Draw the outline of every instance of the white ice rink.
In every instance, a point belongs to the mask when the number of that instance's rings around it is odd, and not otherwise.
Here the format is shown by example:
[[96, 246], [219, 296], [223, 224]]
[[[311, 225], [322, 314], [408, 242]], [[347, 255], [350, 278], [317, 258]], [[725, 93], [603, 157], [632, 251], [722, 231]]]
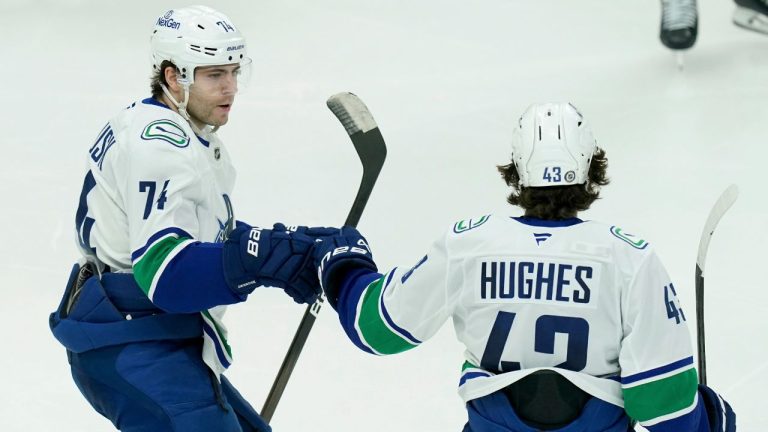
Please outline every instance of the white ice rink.
[[[721, 191], [731, 182], [740, 185], [742, 195], [716, 231], [707, 264], [708, 380], [735, 406], [741, 431], [761, 432], [768, 427], [765, 395], [768, 388], [768, 262], [768, 192], [768, 37], [740, 30], [729, 23], [733, 4], [726, 0], [700, 0], [701, 22], [699, 42], [685, 57], [685, 71], [677, 71], [674, 56], [658, 42], [659, 3], [651, 0], [328, 0], [232, 1], [208, 3], [229, 15], [246, 35], [254, 63], [251, 87], [237, 98], [229, 124], [220, 131], [240, 174], [233, 199], [237, 217], [259, 225], [275, 222], [328, 225], [342, 223], [357, 189], [361, 168], [347, 135], [325, 105], [326, 97], [340, 91], [354, 91], [368, 104], [387, 141], [389, 157], [359, 227], [367, 235], [380, 266], [411, 265], [422, 256], [432, 239], [457, 220], [492, 212], [519, 215], [505, 203], [506, 189], [494, 166], [507, 161], [512, 122], [533, 101], [570, 100], [582, 110], [609, 156], [612, 181], [597, 204], [582, 217], [614, 223], [653, 242], [676, 283], [691, 327], [695, 329], [693, 279], [697, 243], [706, 215]], [[0, 431], [110, 431], [112, 426], [89, 407], [71, 380], [64, 350], [50, 334], [46, 317], [58, 303], [70, 267], [77, 257], [73, 227], [88, 148], [107, 119], [131, 102], [149, 95], [148, 33], [157, 14], [182, 4], [168, 1], [4, 0], [0, 2], [0, 118], [2, 122], [0, 183], [2, 242], [0, 249], [0, 337], [3, 347], [0, 359]], [[422, 347], [397, 356], [378, 359], [357, 350], [345, 337], [333, 311], [326, 307], [317, 322], [273, 420], [275, 431], [460, 431], [467, 417], [456, 390], [463, 360], [450, 323]], [[236, 361], [227, 376], [260, 409], [304, 310], [276, 289], [258, 289], [246, 303], [229, 308], [228, 323]]]

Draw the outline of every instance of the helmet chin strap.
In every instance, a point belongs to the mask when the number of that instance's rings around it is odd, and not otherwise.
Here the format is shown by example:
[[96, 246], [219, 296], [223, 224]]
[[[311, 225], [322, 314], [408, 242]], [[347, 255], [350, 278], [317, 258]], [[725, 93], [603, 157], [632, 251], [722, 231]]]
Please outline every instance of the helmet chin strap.
[[182, 84], [184, 91], [184, 98], [182, 102], [178, 102], [164, 84], [160, 84], [164, 93], [176, 107], [180, 115], [187, 121], [194, 132], [199, 136], [204, 136], [209, 133], [213, 133], [218, 130], [218, 126], [206, 127], [202, 130], [196, 126], [196, 125], [191, 119], [187, 110], [187, 104], [189, 100], [189, 93], [190, 83]]

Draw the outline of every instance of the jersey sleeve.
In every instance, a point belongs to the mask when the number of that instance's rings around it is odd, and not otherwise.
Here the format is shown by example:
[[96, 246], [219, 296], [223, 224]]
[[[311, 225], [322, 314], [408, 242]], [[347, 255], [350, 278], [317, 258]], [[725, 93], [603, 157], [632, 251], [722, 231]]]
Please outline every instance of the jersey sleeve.
[[161, 140], [141, 141], [137, 136], [136, 141], [129, 143], [128, 151], [123, 153], [116, 171], [121, 173], [119, 188], [127, 218], [133, 273], [137, 283], [154, 304], [169, 312], [198, 312], [218, 305], [231, 304], [245, 299], [229, 289], [224, 278], [222, 266], [222, 245], [200, 241], [197, 208], [205, 205], [199, 168], [195, 163], [194, 142], [185, 147], [178, 147]]
[[414, 348], [435, 334], [452, 313], [452, 307], [449, 300], [447, 278], [448, 262], [444, 237], [435, 242], [426, 255], [410, 268], [397, 267], [384, 274], [366, 271], [350, 272], [345, 279], [337, 308], [342, 326], [349, 337], [361, 350], [378, 355], [386, 355], [398, 353]]
[[697, 391], [697, 375], [694, 366], [690, 333], [687, 324], [687, 312], [680, 303], [676, 290], [660, 260], [654, 251], [650, 249], [637, 269], [622, 300], [623, 330], [624, 338], [622, 342], [619, 358], [621, 369], [621, 385], [627, 414], [652, 432], [689, 430], [698, 431], [701, 414], [701, 409]]

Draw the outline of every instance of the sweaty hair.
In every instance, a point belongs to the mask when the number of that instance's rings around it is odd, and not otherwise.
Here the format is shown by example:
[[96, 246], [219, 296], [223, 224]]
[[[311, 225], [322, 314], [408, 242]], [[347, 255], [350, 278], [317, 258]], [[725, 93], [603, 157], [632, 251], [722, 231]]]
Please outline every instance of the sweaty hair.
[[153, 70], [150, 82], [151, 92], [153, 99], [159, 99], [164, 94], [161, 85], [169, 86], [166, 80], [164, 72], [166, 68], [170, 67], [177, 68], [171, 61], [164, 60], [161, 64], [159, 70]]
[[592, 158], [588, 172], [588, 179], [586, 183], [577, 185], [546, 187], [521, 187], [520, 178], [514, 163], [496, 166], [507, 185], [514, 189], [507, 198], [508, 203], [524, 208], [526, 216], [551, 220], [565, 219], [574, 216], [579, 211], [587, 210], [595, 200], [599, 198], [600, 186], [608, 185], [609, 181], [606, 173], [608, 162], [604, 150], [597, 148]]

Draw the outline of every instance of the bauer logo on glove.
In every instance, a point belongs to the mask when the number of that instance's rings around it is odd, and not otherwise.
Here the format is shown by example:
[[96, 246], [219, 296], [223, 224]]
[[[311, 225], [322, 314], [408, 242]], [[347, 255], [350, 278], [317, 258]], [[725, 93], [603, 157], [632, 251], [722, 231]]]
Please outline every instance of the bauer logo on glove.
[[257, 227], [253, 227], [249, 235], [249, 239], [247, 243], [247, 252], [254, 257], [258, 257], [259, 247], [259, 242], [261, 235], [262, 228]]

